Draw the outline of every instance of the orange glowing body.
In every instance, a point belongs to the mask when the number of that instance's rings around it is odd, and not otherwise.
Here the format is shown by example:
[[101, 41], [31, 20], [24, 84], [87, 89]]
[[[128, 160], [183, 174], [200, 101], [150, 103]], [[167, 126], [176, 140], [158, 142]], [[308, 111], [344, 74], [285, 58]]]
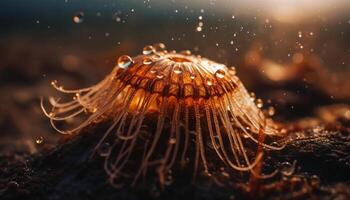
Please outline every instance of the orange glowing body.
[[235, 75], [235, 71], [223, 65], [198, 56], [191, 55], [187, 51], [181, 54], [173, 53], [168, 53], [164, 50], [156, 51], [154, 47], [146, 46], [142, 55], [131, 58], [127, 56], [121, 56], [118, 60], [118, 66], [102, 81], [96, 85], [86, 89], [68, 91], [53, 84], [59, 90], [66, 93], [72, 93], [76, 95], [73, 101], [66, 103], [59, 103], [51, 98], [53, 108], [51, 113], [46, 113], [55, 128], [54, 121], [69, 119], [87, 110], [91, 112], [86, 120], [75, 128], [68, 131], [59, 131], [63, 133], [72, 133], [77, 132], [88, 125], [101, 119], [111, 120], [111, 125], [96, 146], [96, 153], [104, 144], [109, 144], [108, 150], [103, 153], [105, 157], [105, 168], [113, 183], [117, 185], [125, 179], [125, 174], [133, 173], [133, 183], [150, 168], [156, 169], [160, 182], [164, 184], [164, 176], [177, 162], [184, 165], [190, 161], [193, 165], [195, 175], [200, 168], [207, 173], [211, 173], [211, 168], [208, 164], [208, 154], [217, 156], [223, 163], [233, 169], [243, 171], [252, 171], [260, 159], [262, 155], [251, 156], [247, 155], [244, 145], [244, 140], [250, 140], [258, 146], [274, 149], [281, 148], [268, 145], [258, 140], [262, 138], [260, 134], [278, 135], [271, 120], [266, 118], [251, 98], [239, 78]]

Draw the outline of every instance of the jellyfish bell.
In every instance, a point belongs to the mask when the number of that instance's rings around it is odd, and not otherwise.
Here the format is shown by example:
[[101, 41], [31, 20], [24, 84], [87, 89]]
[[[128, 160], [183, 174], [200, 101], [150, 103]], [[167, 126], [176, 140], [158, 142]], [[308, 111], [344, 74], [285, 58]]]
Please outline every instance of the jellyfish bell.
[[[261, 159], [261, 153], [248, 154], [246, 150], [258, 147], [278, 150], [283, 147], [269, 145], [264, 142], [265, 135], [279, 135], [279, 131], [271, 119], [267, 118], [253, 101], [242, 83], [232, 70], [224, 65], [199, 56], [191, 55], [190, 51], [168, 53], [162, 45], [145, 47], [142, 54], [132, 58], [126, 55], [120, 56], [117, 60], [116, 66], [106, 78], [92, 87], [75, 90], [67, 90], [53, 82], [53, 86], [61, 92], [75, 95], [72, 101], [63, 103], [51, 99], [52, 111], [47, 113], [42, 101], [43, 112], [49, 117], [54, 128], [58, 131], [65, 134], [77, 134], [86, 126], [108, 120], [110, 124], [93, 151], [105, 157], [105, 169], [112, 183], [117, 186], [130, 179], [134, 184], [151, 169], [157, 174], [162, 185], [166, 182], [166, 174], [179, 164], [193, 166], [194, 176], [201, 170], [209, 174], [216, 168], [207, 160], [216, 158], [223, 164], [234, 170], [254, 172], [254, 168]], [[79, 115], [84, 115], [88, 118], [71, 130], [59, 130], [55, 125], [55, 121], [63, 121], [73, 118]]]

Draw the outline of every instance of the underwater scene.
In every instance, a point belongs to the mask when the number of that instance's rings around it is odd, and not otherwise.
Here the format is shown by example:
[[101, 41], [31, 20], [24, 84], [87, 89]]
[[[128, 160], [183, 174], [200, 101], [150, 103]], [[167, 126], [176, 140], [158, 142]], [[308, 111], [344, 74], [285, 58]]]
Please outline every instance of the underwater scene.
[[263, 1], [243, 0], [1, 0], [0, 8], [0, 199], [51, 199], [121, 199], [126, 200], [153, 199], [350, 199], [350, 0], [267, 0]]

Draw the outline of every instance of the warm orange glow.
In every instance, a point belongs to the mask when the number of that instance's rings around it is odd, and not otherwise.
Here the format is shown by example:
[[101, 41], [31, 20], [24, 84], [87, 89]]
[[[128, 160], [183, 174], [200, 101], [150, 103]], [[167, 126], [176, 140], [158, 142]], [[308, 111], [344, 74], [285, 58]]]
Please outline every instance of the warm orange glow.
[[[223, 162], [235, 170], [252, 172], [254, 176], [261, 177], [253, 170], [262, 159], [261, 147], [278, 150], [284, 147], [266, 145], [262, 139], [261, 134], [272, 135], [280, 134], [273, 121], [267, 118], [260, 109], [263, 105], [262, 100], [258, 98], [255, 103], [233, 70], [223, 65], [198, 56], [193, 56], [189, 51], [185, 51], [181, 54], [158, 50], [152, 46], [145, 46], [143, 54], [135, 57], [124, 55], [118, 58], [115, 69], [102, 81], [96, 85], [88, 88], [77, 90], [65, 90], [54, 82], [53, 86], [61, 92], [75, 94], [74, 100], [66, 103], [51, 102], [53, 108], [51, 113], [47, 113], [42, 104], [45, 114], [49, 117], [54, 128], [61, 133], [68, 134], [75, 133], [93, 122], [105, 119], [111, 121], [111, 125], [96, 146], [95, 152], [99, 153], [104, 149], [102, 156], [106, 157], [105, 168], [113, 184], [118, 185], [123, 183], [124, 172], [133, 168], [135, 174], [133, 184], [155, 163], [160, 182], [164, 185], [165, 175], [172, 167], [176, 161], [185, 164], [187, 158], [191, 158], [194, 165], [194, 176], [201, 169], [208, 175], [213, 169], [208, 165], [207, 158], [208, 152], [213, 153]], [[95, 109], [85, 121], [72, 130], [66, 131], [59, 130], [55, 125], [55, 121], [69, 120], [91, 108]], [[247, 140], [252, 141], [254, 145], [259, 145], [260, 149], [256, 156], [247, 154], [245, 144]], [[135, 151], [136, 142], [144, 152], [141, 159]], [[148, 135], [149, 140], [142, 140], [140, 135]], [[104, 147], [120, 142], [106, 151]], [[138, 162], [137, 166], [132, 166], [129, 161]], [[207, 144], [211, 144], [212, 148], [208, 148]]]

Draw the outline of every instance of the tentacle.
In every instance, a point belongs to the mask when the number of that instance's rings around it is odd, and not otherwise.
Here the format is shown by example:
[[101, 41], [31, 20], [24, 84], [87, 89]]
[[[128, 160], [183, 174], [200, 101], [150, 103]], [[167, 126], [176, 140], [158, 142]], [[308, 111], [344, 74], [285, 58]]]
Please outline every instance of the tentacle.
[[204, 165], [204, 169], [206, 173], [208, 173], [208, 169], [207, 162], [206, 158], [205, 153], [203, 142], [202, 130], [201, 125], [201, 118], [199, 110], [199, 105], [198, 107], [197, 101], [194, 106], [196, 126], [196, 138], [197, 142], [195, 143], [199, 146], [199, 150], [203, 165]]
[[142, 172], [147, 166], [149, 160], [153, 153], [155, 149], [159, 139], [163, 130], [165, 115], [166, 117], [168, 99], [166, 98], [168, 97], [162, 97], [163, 99], [160, 106], [160, 112], [158, 116], [158, 120], [155, 134], [151, 145], [146, 155], [144, 160], [143, 160], [138, 172], [137, 173], [134, 179], [133, 185], [134, 184], [135, 184], [138, 178]]
[[184, 140], [184, 144], [183, 151], [181, 157], [181, 162], [183, 166], [186, 162], [186, 158], [187, 152], [189, 141], [190, 134], [189, 127], [189, 110], [188, 106], [185, 105], [184, 108], [184, 130], [185, 128], [184, 135], [185, 135]]

